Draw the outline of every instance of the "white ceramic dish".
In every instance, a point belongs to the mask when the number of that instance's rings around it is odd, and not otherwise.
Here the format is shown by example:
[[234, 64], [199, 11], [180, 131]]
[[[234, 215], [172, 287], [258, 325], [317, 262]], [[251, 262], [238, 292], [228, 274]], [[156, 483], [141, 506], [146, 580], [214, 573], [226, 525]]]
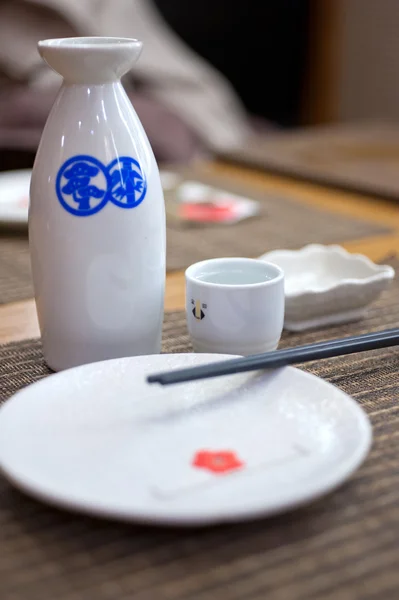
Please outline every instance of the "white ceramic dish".
[[4, 226], [26, 226], [28, 219], [29, 195], [29, 187], [31, 174], [31, 170], [16, 170], [14, 171], [8, 171], [0, 172], [0, 223]]
[[[271, 515], [306, 503], [334, 489], [351, 475], [367, 455], [372, 439], [368, 417], [357, 403], [337, 388], [314, 376], [291, 367], [268, 373], [252, 373], [218, 378], [163, 388], [146, 384], [145, 377], [150, 373], [223, 359], [223, 355], [174, 354], [120, 359], [87, 365], [53, 375], [19, 392], [0, 408], [0, 466], [5, 476], [22, 490], [48, 503], [91, 514], [125, 520], [172, 525], [202, 525]], [[220, 475], [192, 467], [194, 453], [202, 449], [214, 451], [233, 450], [246, 467]]]
[[264, 254], [261, 259], [281, 267], [285, 274], [285, 312], [284, 329], [298, 331], [329, 325], [339, 324], [360, 319], [364, 316], [368, 306], [388, 287], [395, 274], [394, 269], [387, 265], [377, 265], [366, 257], [358, 254], [351, 254], [341, 247], [336, 245], [327, 246], [312, 244], [298, 250], [277, 250]]

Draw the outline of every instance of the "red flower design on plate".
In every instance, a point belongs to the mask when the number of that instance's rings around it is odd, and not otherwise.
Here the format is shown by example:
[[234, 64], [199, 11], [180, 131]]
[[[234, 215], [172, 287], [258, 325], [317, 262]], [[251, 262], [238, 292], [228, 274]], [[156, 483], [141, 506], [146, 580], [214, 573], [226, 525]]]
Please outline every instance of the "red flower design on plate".
[[234, 451], [226, 450], [217, 451], [201, 450], [196, 453], [193, 459], [192, 464], [194, 467], [206, 469], [214, 473], [219, 474], [224, 473], [242, 468], [246, 464], [239, 459]]

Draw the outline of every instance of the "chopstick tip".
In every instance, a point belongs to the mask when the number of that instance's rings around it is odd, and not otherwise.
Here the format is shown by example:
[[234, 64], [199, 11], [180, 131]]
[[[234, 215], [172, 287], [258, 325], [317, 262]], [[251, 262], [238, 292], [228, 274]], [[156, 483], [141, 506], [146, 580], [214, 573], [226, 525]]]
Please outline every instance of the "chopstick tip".
[[157, 383], [162, 384], [162, 382], [158, 375], [148, 375], [146, 379], [147, 383], [152, 384]]

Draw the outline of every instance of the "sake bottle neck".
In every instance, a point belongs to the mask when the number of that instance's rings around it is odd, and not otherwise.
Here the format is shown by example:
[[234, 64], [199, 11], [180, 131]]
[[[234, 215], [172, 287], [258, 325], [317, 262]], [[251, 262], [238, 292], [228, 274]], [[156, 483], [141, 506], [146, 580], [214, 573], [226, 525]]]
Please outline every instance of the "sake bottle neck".
[[119, 81], [122, 76], [132, 67], [141, 53], [142, 43], [138, 40], [126, 38], [85, 37], [87, 38], [65, 38], [41, 41], [38, 45], [39, 51], [42, 57], [49, 66], [63, 77], [66, 84], [78, 84], [95, 85]]

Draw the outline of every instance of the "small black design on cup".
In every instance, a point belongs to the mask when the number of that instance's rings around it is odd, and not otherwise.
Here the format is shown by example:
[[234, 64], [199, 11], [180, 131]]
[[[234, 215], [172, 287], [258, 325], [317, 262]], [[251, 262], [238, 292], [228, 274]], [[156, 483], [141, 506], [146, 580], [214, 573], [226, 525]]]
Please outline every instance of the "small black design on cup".
[[201, 304], [200, 301], [196, 301], [192, 298], [191, 303], [194, 307], [192, 311], [194, 318], [201, 321], [205, 316], [204, 310], [208, 309], [207, 308], [207, 304]]

